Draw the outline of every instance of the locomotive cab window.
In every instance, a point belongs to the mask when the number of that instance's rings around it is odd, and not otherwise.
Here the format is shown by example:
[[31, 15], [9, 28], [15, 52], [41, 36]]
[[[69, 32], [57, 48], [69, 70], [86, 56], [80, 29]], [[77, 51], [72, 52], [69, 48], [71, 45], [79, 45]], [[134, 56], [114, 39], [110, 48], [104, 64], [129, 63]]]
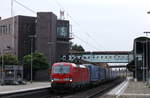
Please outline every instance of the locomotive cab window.
[[66, 66], [60, 65], [62, 66], [54, 66], [53, 69], [53, 73], [69, 73], [70, 71], [70, 66]]

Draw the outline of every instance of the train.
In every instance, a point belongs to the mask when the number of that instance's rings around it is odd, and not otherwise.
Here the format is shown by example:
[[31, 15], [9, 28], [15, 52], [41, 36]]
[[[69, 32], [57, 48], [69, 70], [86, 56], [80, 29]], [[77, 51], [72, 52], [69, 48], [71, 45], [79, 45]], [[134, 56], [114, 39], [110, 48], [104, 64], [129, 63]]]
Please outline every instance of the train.
[[74, 89], [78, 89], [83, 88], [89, 86], [98, 85], [98, 84], [106, 82], [117, 78], [117, 72], [115, 71], [113, 71], [107, 68], [104, 68], [100, 66], [96, 66], [92, 64], [78, 64], [66, 62], [57, 62], [59, 63], [55, 63], [52, 65], [51, 74], [51, 87], [54, 89], [67, 89], [69, 88]]

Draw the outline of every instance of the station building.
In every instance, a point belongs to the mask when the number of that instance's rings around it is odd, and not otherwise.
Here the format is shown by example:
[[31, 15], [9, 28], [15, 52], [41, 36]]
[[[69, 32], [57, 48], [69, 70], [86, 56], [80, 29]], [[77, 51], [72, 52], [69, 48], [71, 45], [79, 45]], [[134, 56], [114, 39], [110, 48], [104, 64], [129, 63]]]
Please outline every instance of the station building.
[[139, 37], [135, 39], [134, 42], [134, 46], [133, 50], [134, 54], [133, 52], [134, 56], [134, 62], [129, 66], [133, 66], [133, 68], [134, 78], [138, 80], [139, 81], [146, 81], [148, 82], [150, 78], [150, 39], [147, 37]]
[[55, 14], [51, 12], [38, 12], [37, 15], [37, 17], [25, 16], [20, 15], [12, 17], [5, 19], [1, 19], [0, 17], [0, 48], [1, 54], [4, 53], [8, 52], [12, 53], [17, 56], [19, 61], [22, 61], [22, 58], [26, 55], [36, 51], [41, 52], [46, 56], [50, 64], [52, 64], [57, 61], [59, 61], [61, 56], [68, 53], [69, 51], [69, 42], [70, 38], [69, 21], [67, 20], [59, 20]]

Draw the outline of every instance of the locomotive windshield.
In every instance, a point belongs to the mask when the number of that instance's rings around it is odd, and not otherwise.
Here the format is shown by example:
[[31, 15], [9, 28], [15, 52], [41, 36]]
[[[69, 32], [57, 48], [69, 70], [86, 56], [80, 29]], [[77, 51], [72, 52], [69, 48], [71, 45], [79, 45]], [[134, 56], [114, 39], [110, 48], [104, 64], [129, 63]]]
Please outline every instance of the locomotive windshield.
[[62, 65], [58, 66], [54, 66], [53, 69], [53, 73], [69, 73], [70, 71], [70, 66], [65, 66]]

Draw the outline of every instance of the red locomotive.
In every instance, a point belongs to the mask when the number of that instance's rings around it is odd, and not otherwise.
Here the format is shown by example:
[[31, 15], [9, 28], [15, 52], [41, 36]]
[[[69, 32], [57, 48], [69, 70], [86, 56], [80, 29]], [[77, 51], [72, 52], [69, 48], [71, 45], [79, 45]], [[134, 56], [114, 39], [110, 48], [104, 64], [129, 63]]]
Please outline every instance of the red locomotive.
[[62, 88], [63, 89], [67, 87], [68, 89], [68, 87], [71, 88], [75, 88], [82, 87], [88, 84], [89, 84], [89, 72], [88, 68], [83, 65], [78, 65], [73, 63], [59, 62], [61, 63], [57, 63], [53, 64], [52, 68], [51, 77], [51, 84], [52, 88], [60, 88], [60, 89]]

